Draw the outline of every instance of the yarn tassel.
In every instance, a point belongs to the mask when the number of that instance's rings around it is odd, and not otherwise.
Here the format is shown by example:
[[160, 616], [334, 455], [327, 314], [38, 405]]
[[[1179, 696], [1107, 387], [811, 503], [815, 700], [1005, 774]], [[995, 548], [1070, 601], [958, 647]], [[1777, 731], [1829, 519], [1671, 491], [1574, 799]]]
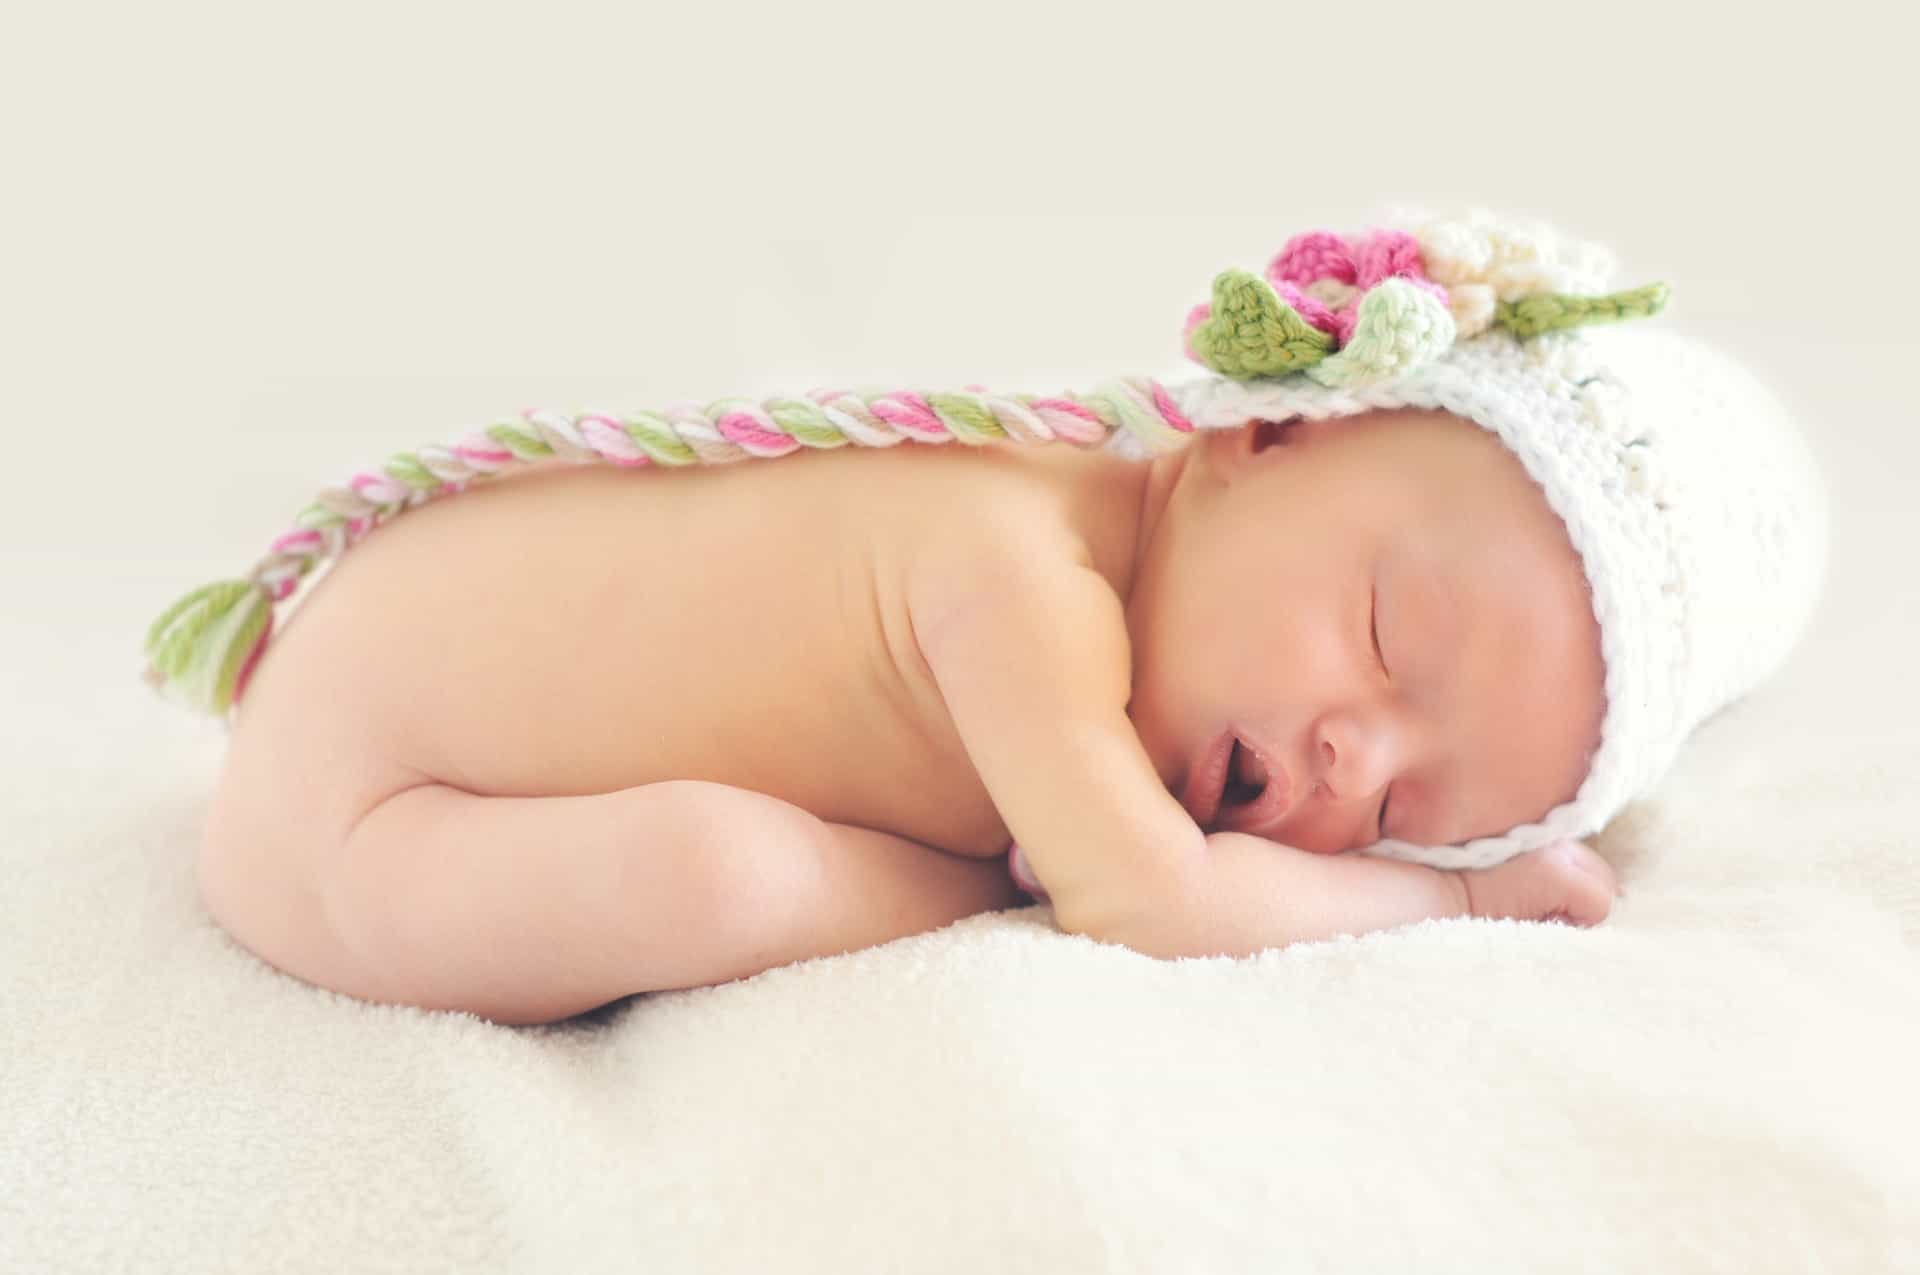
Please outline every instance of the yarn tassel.
[[272, 600], [263, 586], [250, 580], [226, 580], [192, 590], [167, 609], [151, 626], [144, 645], [149, 664], [142, 677], [166, 698], [200, 712], [224, 715], [239, 693], [272, 628]]

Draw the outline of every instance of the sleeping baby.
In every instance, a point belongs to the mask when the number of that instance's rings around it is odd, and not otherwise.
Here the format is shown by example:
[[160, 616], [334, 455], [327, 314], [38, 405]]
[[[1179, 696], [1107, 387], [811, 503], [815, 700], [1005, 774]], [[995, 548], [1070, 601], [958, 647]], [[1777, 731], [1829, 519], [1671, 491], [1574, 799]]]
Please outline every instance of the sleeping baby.
[[[1474, 216], [1295, 237], [1259, 276], [1230, 269], [1188, 317], [1185, 348], [1204, 376], [1110, 381], [1081, 396], [843, 391], [572, 417], [536, 411], [327, 487], [246, 577], [196, 589], [149, 630], [149, 683], [230, 727], [197, 867], [208, 913], [242, 945], [290, 975], [367, 1000], [470, 1012], [501, 1023], [553, 1022], [634, 993], [716, 984], [1039, 899], [1062, 930], [1159, 957], [1224, 956], [1457, 915], [1596, 924], [1615, 898], [1614, 873], [1585, 841], [1657, 782], [1691, 729], [1777, 668], [1804, 629], [1825, 568], [1825, 499], [1805, 443], [1767, 387], [1716, 351], [1649, 325], [1667, 289], [1607, 292], [1608, 254], [1533, 224]], [[277, 635], [272, 610], [321, 564], [332, 564]]]

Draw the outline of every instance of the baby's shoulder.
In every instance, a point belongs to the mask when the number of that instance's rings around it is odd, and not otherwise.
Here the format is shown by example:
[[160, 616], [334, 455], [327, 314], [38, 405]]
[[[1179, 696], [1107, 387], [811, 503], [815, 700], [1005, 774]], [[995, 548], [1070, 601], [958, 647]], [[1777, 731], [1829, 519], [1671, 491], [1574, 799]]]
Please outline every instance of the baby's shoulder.
[[937, 622], [956, 609], [978, 602], [1045, 594], [1063, 581], [1092, 568], [1092, 554], [1086, 539], [1055, 487], [1032, 481], [1019, 469], [984, 466], [955, 466], [971, 472], [941, 476], [953, 484], [921, 507], [922, 527], [909, 568], [909, 598], [917, 621]]

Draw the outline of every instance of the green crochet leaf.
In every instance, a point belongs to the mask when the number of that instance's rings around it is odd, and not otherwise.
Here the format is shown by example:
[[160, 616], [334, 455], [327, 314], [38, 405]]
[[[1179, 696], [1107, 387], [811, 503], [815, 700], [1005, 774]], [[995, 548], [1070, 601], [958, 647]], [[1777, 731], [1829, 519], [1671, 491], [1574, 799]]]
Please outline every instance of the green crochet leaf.
[[1194, 330], [1191, 340], [1195, 352], [1212, 370], [1236, 379], [1285, 376], [1308, 368], [1324, 359], [1334, 347], [1334, 337], [1307, 323], [1266, 281], [1242, 270], [1230, 269], [1218, 274], [1213, 283], [1210, 317]]
[[1638, 289], [1595, 297], [1584, 297], [1559, 294], [1539, 294], [1497, 304], [1494, 324], [1506, 327], [1522, 339], [1549, 331], [1654, 316], [1665, 306], [1671, 290], [1668, 284], [1659, 282]]

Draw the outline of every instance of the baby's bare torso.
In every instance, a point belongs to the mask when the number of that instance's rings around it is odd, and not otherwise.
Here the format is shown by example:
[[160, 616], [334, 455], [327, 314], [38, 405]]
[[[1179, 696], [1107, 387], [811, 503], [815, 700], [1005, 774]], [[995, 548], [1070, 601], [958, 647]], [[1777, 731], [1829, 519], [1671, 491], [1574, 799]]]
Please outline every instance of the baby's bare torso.
[[484, 795], [542, 796], [599, 793], [673, 779], [702, 779], [771, 794], [829, 820], [892, 832], [953, 853], [984, 857], [1005, 853], [1011, 837], [967, 757], [916, 642], [907, 603], [910, 574], [969, 535], [983, 506], [1063, 528], [1068, 504], [1058, 470], [1032, 461], [1016, 443], [979, 448], [909, 444], [885, 451], [850, 448], [676, 471], [545, 464], [402, 513], [343, 554], [274, 636], [243, 697], [230, 740], [228, 798], [254, 774], [253, 794], [284, 809], [296, 785], [320, 817], [354, 817], [393, 792], [430, 779]]

